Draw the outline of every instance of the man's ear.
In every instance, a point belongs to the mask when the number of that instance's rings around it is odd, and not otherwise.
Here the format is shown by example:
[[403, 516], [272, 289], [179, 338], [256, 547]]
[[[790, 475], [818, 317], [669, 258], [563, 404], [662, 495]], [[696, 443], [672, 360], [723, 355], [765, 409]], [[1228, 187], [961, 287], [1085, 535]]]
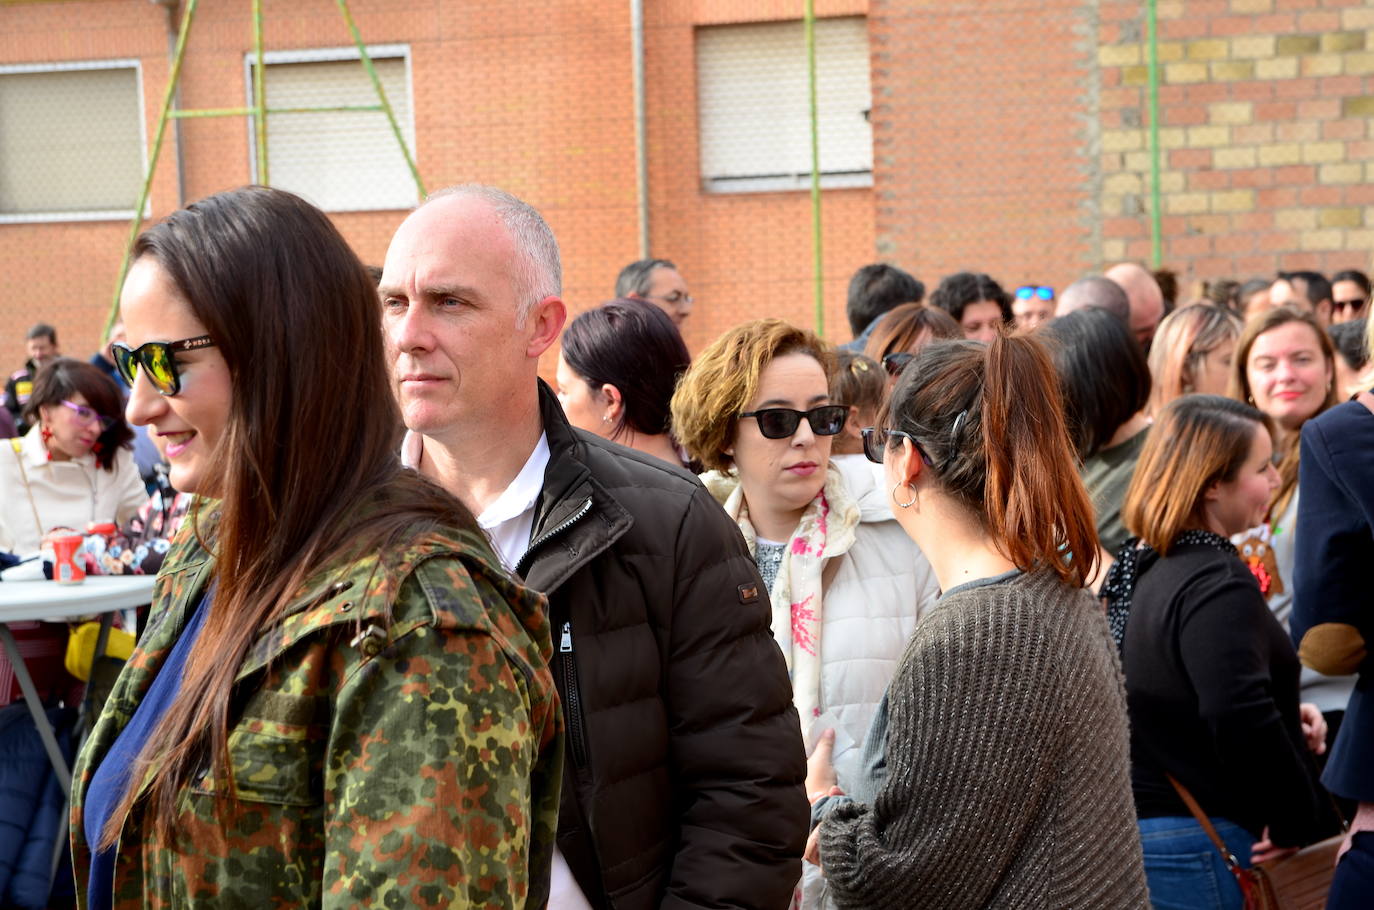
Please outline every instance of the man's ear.
[[537, 359], [556, 342], [566, 321], [567, 315], [566, 305], [559, 297], [551, 295], [543, 298], [534, 306], [526, 318], [525, 331], [529, 333], [527, 356], [532, 359]]

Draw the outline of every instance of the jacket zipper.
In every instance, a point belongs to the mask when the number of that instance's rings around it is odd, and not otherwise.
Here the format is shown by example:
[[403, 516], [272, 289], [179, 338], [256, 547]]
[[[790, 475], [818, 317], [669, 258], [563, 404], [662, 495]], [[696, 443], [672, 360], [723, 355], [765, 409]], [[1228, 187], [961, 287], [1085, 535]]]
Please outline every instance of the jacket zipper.
[[527, 549], [517, 562], [514, 570], [515, 574], [523, 577], [528, 565], [528, 561], [536, 550], [551, 539], [564, 532], [591, 511], [592, 501], [589, 497], [582, 504], [577, 511], [566, 520], [543, 534], [531, 542]]
[[559, 649], [567, 708], [566, 712], [573, 755], [574, 763], [579, 768], [586, 766], [586, 755], [582, 716], [576, 669], [573, 652], [571, 621], [563, 622]]

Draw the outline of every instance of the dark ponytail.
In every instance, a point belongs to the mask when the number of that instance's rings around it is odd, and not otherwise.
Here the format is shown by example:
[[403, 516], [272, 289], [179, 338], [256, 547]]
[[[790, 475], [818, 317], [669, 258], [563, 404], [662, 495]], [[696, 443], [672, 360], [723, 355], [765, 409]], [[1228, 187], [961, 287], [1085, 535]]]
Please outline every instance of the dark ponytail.
[[999, 336], [988, 346], [968, 341], [933, 343], [905, 370], [891, 397], [884, 425], [912, 434], [931, 457], [936, 483], [976, 516], [998, 549], [1022, 570], [1048, 569], [1076, 588], [1083, 586], [1098, 561], [1099, 547], [1090, 500], [1081, 482], [1060, 403], [1059, 381], [1042, 343], [1033, 336]]

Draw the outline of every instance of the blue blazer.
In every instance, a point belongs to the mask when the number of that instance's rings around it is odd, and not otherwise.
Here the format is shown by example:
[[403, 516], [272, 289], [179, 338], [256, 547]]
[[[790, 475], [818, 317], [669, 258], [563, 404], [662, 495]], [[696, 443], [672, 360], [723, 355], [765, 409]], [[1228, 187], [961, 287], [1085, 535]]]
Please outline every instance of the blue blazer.
[[1306, 423], [1301, 431], [1300, 492], [1295, 540], [1294, 598], [1290, 629], [1304, 664], [1329, 675], [1360, 674], [1323, 776], [1323, 783], [1338, 796], [1374, 803], [1374, 664], [1369, 655], [1369, 643], [1374, 642], [1374, 414], [1356, 400], [1340, 404]]

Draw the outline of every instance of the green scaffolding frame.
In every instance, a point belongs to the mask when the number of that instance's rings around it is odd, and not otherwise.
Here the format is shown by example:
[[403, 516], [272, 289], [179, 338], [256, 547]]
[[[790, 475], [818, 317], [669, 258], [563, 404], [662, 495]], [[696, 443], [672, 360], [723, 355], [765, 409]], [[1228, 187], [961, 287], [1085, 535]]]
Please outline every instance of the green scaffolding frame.
[[269, 185], [269, 166], [267, 146], [267, 115], [341, 111], [377, 111], [385, 114], [421, 197], [426, 194], [423, 181], [348, 5], [348, 0], [335, 0], [378, 98], [378, 103], [374, 105], [268, 108], [265, 101], [265, 76], [262, 0], [252, 0], [253, 44], [255, 87], [252, 107], [185, 110], [174, 109], [173, 104], [190, 31], [199, 0], [186, 0], [156, 131], [140, 194], [126, 243], [110, 309], [102, 335], [106, 339], [118, 317], [119, 299], [128, 270], [133, 246], [140, 232], [167, 126], [168, 120], [238, 116], [254, 116], [259, 182], [264, 185]]

